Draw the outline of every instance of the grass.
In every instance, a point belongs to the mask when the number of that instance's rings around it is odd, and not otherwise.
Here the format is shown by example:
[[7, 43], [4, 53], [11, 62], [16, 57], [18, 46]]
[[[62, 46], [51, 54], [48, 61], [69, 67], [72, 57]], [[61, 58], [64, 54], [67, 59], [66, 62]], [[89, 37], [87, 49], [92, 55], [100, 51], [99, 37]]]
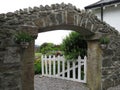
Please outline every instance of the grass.
[[35, 74], [41, 74], [41, 55], [43, 54], [39, 53], [35, 53], [35, 56], [36, 58], [34, 62], [34, 68]]
[[42, 55], [41, 53], [35, 53], [35, 56], [38, 57]]

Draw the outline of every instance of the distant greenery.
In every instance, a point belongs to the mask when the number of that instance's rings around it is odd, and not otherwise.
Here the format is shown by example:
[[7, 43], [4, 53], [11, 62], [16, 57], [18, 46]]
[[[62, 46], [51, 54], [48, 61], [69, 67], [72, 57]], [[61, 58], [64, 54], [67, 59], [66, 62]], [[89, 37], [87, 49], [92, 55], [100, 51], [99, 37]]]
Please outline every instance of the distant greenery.
[[35, 53], [35, 57], [40, 57], [41, 55], [41, 53]]
[[61, 51], [61, 46], [60, 45], [56, 45], [52, 43], [44, 43], [40, 46], [39, 51], [40, 53], [48, 55], [55, 55], [56, 51]]
[[62, 49], [64, 52], [64, 54], [67, 60], [76, 59], [77, 59], [79, 55], [83, 58], [86, 54], [87, 56], [87, 43], [80, 34], [81, 33], [73, 32], [72, 32], [68, 35], [70, 36], [68, 36], [63, 40], [62, 45]]
[[[34, 68], [35, 74], [42, 74], [42, 73], [41, 69], [42, 71], [41, 64], [41, 58], [42, 54], [49, 55], [57, 55], [55, 56], [62, 54], [58, 51], [61, 51], [61, 46], [60, 45], [56, 45], [52, 43], [44, 43], [39, 47], [39, 51], [38, 49], [36, 53], [35, 54]], [[52, 72], [53, 74], [53, 71]]]

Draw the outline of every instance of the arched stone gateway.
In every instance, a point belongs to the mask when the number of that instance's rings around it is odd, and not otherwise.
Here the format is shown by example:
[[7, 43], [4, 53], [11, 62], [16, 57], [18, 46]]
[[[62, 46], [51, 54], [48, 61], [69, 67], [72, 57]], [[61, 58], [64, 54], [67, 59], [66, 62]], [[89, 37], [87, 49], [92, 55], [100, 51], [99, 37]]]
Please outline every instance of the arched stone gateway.
[[[95, 15], [90, 12], [78, 9], [74, 6], [71, 4], [67, 4], [61, 3], [63, 4], [54, 4], [50, 6], [46, 5], [45, 7], [41, 5], [40, 7], [29, 8], [27, 9], [17, 11], [13, 12], [15, 13], [9, 12], [5, 14], [0, 14], [0, 90], [8, 89], [15, 90], [34, 90], [33, 83], [34, 83], [33, 79], [34, 75], [33, 65], [34, 57], [34, 42], [31, 43], [27, 49], [22, 50], [20, 46], [15, 43], [14, 38], [16, 32], [21, 31], [28, 32], [28, 33], [36, 38], [38, 33], [45, 32], [53, 30], [61, 30], [59, 29], [71, 30], [79, 32], [86, 38], [88, 44], [88, 48], [87, 73], [87, 87], [91, 90], [109, 90], [110, 87], [114, 87], [112, 90], [114, 90], [115, 85], [116, 86], [120, 85], [120, 68], [119, 70], [120, 64], [120, 36], [118, 31], [104, 22], [100, 21]], [[107, 48], [105, 49], [101, 49], [100, 47], [99, 38], [106, 36], [110, 38], [110, 41]]]

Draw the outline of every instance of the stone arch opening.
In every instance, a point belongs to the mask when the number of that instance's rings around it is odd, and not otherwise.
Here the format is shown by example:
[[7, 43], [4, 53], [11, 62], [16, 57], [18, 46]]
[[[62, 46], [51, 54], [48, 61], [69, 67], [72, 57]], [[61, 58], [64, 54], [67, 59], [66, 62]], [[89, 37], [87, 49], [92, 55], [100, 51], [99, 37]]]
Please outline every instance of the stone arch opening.
[[[44, 38], [42, 37], [44, 39], [46, 40], [44, 42], [42, 41], [42, 43], [41, 44], [43, 44], [43, 43], [52, 43], [52, 40], [51, 41], [49, 40], [49, 36], [46, 36], [49, 35], [49, 32], [51, 35], [50, 35], [51, 37], [50, 38], [53, 38], [54, 41], [54, 38], [55, 38], [55, 41], [57, 40], [58, 42], [60, 38], [60, 42], [56, 44], [56, 42], [55, 43], [53, 43], [54, 45], [61, 45], [63, 41], [63, 39], [65, 39], [66, 38], [66, 36], [64, 35], [64, 33], [69, 32], [69, 34], [67, 33], [67, 37], [68, 35], [73, 33], [73, 34], [77, 34], [78, 37], [78, 32], [80, 37], [83, 39], [81, 41], [80, 38], [77, 41], [80, 40], [78, 43], [79, 43], [79, 45], [78, 44], [79, 48], [83, 47], [83, 49], [87, 50], [87, 40], [85, 39], [85, 35], [83, 35], [81, 33], [74, 30], [69, 30], [70, 28], [68, 30], [59, 30], [59, 28], [57, 28], [58, 30], [48, 30], [47, 33], [45, 35], [47, 39], [45, 39], [45, 37]], [[84, 59], [84, 56], [86, 56], [87, 54], [86, 52], [84, 52], [84, 55], [82, 55], [80, 54], [81, 58]], [[60, 35], [63, 34], [63, 36], [60, 37], [56, 36], [60, 34]], [[54, 32], [52, 34], [51, 31], [55, 31], [55, 34], [53, 34]], [[43, 33], [43, 35], [42, 36], [45, 34], [42, 32], [38, 34], [42, 34]], [[39, 39], [37, 38], [40, 41], [41, 39], [40, 39], [40, 35], [39, 35]], [[81, 45], [82, 42], [84, 42], [84, 45]], [[71, 50], [72, 50], [72, 48], [75, 48], [71, 46]], [[62, 26], [63, 27], [63, 26]], [[58, 32], [57, 31], [58, 31]], [[63, 31], [63, 32], [62, 32]], [[51, 36], [52, 35], [52, 36]], [[40, 40], [39, 39], [40, 39]], [[47, 39], [48, 39], [48, 40]], [[77, 42], [76, 42], [77, 43]], [[72, 44], [72, 43], [71, 43]], [[74, 44], [74, 43], [73, 43]], [[74, 46], [74, 45], [73, 46]], [[76, 45], [77, 46], [77, 45]]]
[[[118, 85], [120, 83], [116, 83], [113, 85], [112, 81], [109, 77], [114, 78], [110, 76], [112, 76], [117, 75], [117, 71], [113, 74], [107, 75], [108, 77], [104, 77], [106, 76], [104, 72], [108, 70], [109, 69], [103, 68], [108, 66], [110, 70], [110, 68], [111, 64], [107, 64], [107, 66], [102, 62], [106, 62], [108, 60], [106, 58], [110, 59], [112, 64], [113, 58], [115, 58], [117, 62], [119, 58], [119, 49], [117, 51], [116, 47], [118, 47], [119, 48], [120, 44], [119, 39], [120, 41], [120, 36], [118, 31], [117, 31], [112, 27], [104, 22], [100, 21], [95, 15], [90, 12], [78, 9], [74, 6], [71, 4], [67, 4], [61, 3], [63, 4], [54, 4], [50, 6], [46, 5], [45, 7], [41, 5], [40, 7], [28, 8], [29, 9], [19, 10], [14, 12], [9, 12], [5, 14], [0, 14], [0, 31], [3, 35], [0, 36], [1, 41], [0, 42], [1, 62], [0, 60], [1, 65], [1, 69], [0, 74], [1, 74], [0, 79], [2, 78], [2, 81], [6, 80], [6, 75], [8, 75], [8, 80], [7, 84], [3, 84], [6, 82], [3, 83], [2, 89], [7, 88], [25, 90], [34, 90], [34, 85], [33, 87], [34, 81], [34, 72], [33, 68], [34, 54], [34, 41], [30, 43], [29, 47], [28, 48], [24, 50], [19, 47], [20, 46], [16, 44], [14, 40], [14, 34], [19, 31], [23, 31], [28, 33], [34, 37], [35, 38], [37, 38], [37, 34], [41, 32], [45, 32], [51, 30], [63, 29], [68, 30], [68, 29], [73, 30], [79, 32], [86, 37], [86, 38], [88, 45], [88, 50], [87, 71], [87, 85], [90, 89], [91, 90], [100, 90], [102, 89], [107, 90], [109, 87]], [[99, 41], [97, 40], [104, 36], [109, 36], [111, 40], [110, 44], [106, 50], [102, 50], [99, 46]], [[14, 84], [10, 87], [9, 86], [12, 82], [11, 83], [13, 77], [15, 77]], [[114, 55], [112, 58], [108, 55], [111, 50]], [[116, 69], [119, 71], [117, 68], [119, 65], [118, 66], [114, 66], [114, 69]], [[105, 82], [110, 82], [109, 86]], [[117, 82], [119, 81], [115, 80], [113, 81]], [[116, 41], [116, 44], [113, 43]]]
[[[82, 35], [86, 37], [87, 46], [88, 50], [87, 49], [88, 60], [87, 65], [88, 63], [87, 67], [88, 65], [87, 70], [87, 81], [88, 87], [92, 88], [97, 88], [98, 89], [102, 87], [100, 87], [101, 83], [100, 84], [101, 80], [101, 76], [100, 78], [101, 75], [100, 73], [101, 71], [100, 66], [97, 66], [98, 64], [101, 65], [101, 60], [100, 62], [101, 58], [101, 49], [100, 51], [99, 45], [98, 38], [95, 37], [94, 39], [94, 34], [90, 34], [92, 33], [86, 34], [82, 33]], [[66, 26], [65, 28], [62, 26], [57, 27], [59, 26], [55, 27], [57, 26], [50, 28], [46, 27], [48, 28], [44, 28], [44, 30], [48, 30], [45, 32], [49, 31], [53, 31], [57, 29], [57, 30], [61, 29], [61, 28], [66, 30]], [[94, 87], [93, 83], [94, 84], [93, 82], [91, 85], [91, 79], [94, 79], [94, 81], [98, 84], [96, 85], [98, 86]], [[71, 29], [71, 27], [67, 27], [68, 30], [72, 29], [70, 30], [75, 31], [79, 33], [81, 32], [76, 31], [76, 27]], [[92, 61], [95, 63], [97, 64], [95, 65], [93, 64]], [[26, 27], [26, 25], [24, 28], [28, 28], [30, 27]], [[99, 78], [96, 78], [96, 81], [95, 78], [96, 77], [98, 77], [99, 75]], [[34, 44], [32, 44], [32, 48], [33, 47]], [[88, 39], [88, 38], [92, 38], [93, 39]], [[92, 53], [94, 56], [91, 56]], [[94, 72], [94, 76], [93, 78], [93, 74]], [[35, 29], [36, 28], [32, 29], [35, 30]], [[91, 70], [95, 69], [94, 70], [94, 71]], [[29, 33], [29, 28], [28, 31]], [[29, 47], [30, 48], [31, 50], [31, 47]], [[28, 55], [28, 50], [27, 53]], [[28, 57], [31, 58], [33, 57]], [[77, 28], [79, 28], [78, 26]], [[24, 29], [26, 30], [28, 29]], [[99, 54], [98, 52], [99, 50]], [[31, 53], [30, 51], [29, 53]], [[100, 61], [97, 61], [98, 60]]]

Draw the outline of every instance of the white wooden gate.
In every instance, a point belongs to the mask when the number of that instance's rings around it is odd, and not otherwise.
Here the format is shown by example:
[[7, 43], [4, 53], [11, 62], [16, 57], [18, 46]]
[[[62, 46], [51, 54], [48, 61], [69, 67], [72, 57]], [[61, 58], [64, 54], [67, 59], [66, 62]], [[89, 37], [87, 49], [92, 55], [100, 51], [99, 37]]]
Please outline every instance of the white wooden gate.
[[88, 58], [84, 57], [84, 59], [81, 59], [80, 55], [79, 57], [78, 55], [78, 59], [73, 61], [72, 59], [72, 61], [68, 60], [65, 60], [64, 56], [57, 56], [59, 57], [52, 56], [48, 56], [44, 55], [43, 57], [42, 55], [42, 75], [44, 76], [58, 78], [69, 80], [81, 82], [86, 83], [86, 59]]

